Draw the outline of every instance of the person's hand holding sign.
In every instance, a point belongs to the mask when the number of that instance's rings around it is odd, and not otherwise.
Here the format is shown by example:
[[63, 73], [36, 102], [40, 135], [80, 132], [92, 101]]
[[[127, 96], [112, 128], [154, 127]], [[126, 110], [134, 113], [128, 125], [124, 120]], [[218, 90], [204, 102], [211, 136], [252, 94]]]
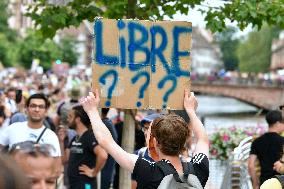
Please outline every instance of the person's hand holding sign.
[[90, 94], [86, 97], [80, 99], [80, 103], [82, 104], [85, 111], [89, 114], [89, 112], [93, 112], [98, 111], [99, 104], [100, 100], [98, 89], [97, 90], [96, 88], [95, 93], [91, 92], [88, 93]]

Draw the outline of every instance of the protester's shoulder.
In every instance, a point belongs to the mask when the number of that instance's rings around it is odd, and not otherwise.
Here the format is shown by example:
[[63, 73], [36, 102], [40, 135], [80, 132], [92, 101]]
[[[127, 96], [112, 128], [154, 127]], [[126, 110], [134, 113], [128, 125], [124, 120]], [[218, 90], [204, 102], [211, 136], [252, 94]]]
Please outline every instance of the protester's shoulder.
[[192, 164], [193, 162], [193, 166], [194, 168], [195, 174], [201, 183], [203, 187], [205, 186], [209, 176], [209, 161], [208, 157], [204, 154], [203, 153], [199, 153], [195, 155], [194, 155], [191, 161]]
[[103, 122], [110, 130], [110, 128], [114, 128], [114, 124], [112, 122], [109, 118], [105, 118], [101, 120], [103, 121]]
[[142, 158], [147, 149], [147, 147], [143, 147], [139, 149], [134, 151], [134, 155], [135, 154], [140, 156], [141, 155], [143, 156], [141, 156]]
[[88, 129], [84, 135], [90, 137], [95, 137], [93, 132], [90, 128], [89, 131]]
[[135, 164], [133, 172], [135, 174], [139, 173], [142, 174], [147, 172], [148, 174], [155, 171], [156, 170], [158, 170], [155, 162], [152, 162], [143, 157], [139, 156]]
[[267, 133], [264, 134], [256, 138], [252, 141], [252, 144], [255, 145], [266, 141], [267, 140], [269, 135], [267, 135]]
[[57, 136], [55, 132], [48, 128], [47, 128], [45, 132], [46, 132], [46, 135], [44, 136], [49, 136], [53, 138], [56, 137], [57, 139]]
[[94, 134], [92, 130], [87, 130], [86, 133], [84, 133], [83, 137], [82, 135], [83, 140], [92, 141], [97, 141]]
[[13, 123], [7, 127], [7, 129], [12, 130], [19, 130], [17, 129], [21, 130], [27, 128], [27, 121], [23, 121], [25, 122], [17, 122]]
[[194, 164], [208, 163], [209, 165], [209, 160], [207, 156], [203, 153], [200, 153], [196, 154], [192, 157], [191, 162]]

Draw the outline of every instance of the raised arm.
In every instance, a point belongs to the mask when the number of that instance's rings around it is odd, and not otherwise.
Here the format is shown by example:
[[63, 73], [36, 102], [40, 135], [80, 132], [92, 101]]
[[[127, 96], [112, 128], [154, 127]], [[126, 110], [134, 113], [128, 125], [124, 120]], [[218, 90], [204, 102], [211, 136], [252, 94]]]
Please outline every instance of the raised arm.
[[112, 156], [119, 165], [124, 168], [131, 172], [133, 171], [136, 162], [138, 158], [138, 156], [133, 154], [128, 153], [121, 148], [113, 139], [111, 133], [102, 121], [99, 114], [98, 108], [100, 99], [99, 98], [99, 94], [98, 90], [96, 90], [94, 95], [91, 91], [88, 96], [81, 99], [80, 98], [80, 102], [87, 113], [90, 119], [92, 126], [94, 134], [98, 142], [103, 149]]
[[202, 123], [197, 116], [195, 111], [198, 105], [196, 98], [193, 93], [189, 93], [189, 91], [187, 90], [185, 90], [184, 99], [184, 107], [190, 119], [190, 125], [188, 126], [191, 126], [195, 137], [196, 137], [197, 141], [195, 150], [195, 154], [202, 153], [203, 153], [209, 157], [209, 142], [207, 134], [205, 129]]

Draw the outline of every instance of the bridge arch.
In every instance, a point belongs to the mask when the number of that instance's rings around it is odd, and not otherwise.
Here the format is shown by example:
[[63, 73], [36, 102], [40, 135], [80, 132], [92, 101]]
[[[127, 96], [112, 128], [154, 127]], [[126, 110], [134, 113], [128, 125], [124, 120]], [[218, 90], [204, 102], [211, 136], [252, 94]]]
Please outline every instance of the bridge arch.
[[220, 95], [222, 96], [231, 97], [247, 103], [265, 110], [270, 110], [278, 108], [279, 106], [284, 104], [284, 88], [279, 87], [267, 86], [244, 85], [221, 84], [215, 83], [214, 84], [199, 82], [192, 82], [191, 87], [191, 91], [206, 94]]

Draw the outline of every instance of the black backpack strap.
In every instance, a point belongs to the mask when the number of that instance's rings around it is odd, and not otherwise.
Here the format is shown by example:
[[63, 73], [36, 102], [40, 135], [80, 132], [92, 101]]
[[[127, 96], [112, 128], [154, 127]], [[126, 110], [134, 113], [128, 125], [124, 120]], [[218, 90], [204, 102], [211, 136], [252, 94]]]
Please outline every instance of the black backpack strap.
[[193, 165], [193, 163], [191, 162], [181, 162], [182, 164], [184, 175], [185, 180], [187, 180], [189, 174], [197, 175], [195, 173], [195, 171]]
[[174, 179], [178, 182], [182, 183], [182, 181], [179, 176], [179, 175], [173, 166], [173, 165], [162, 160], [162, 161], [157, 162], [156, 164], [164, 174], [166, 176], [172, 174], [173, 174]]
[[46, 126], [39, 136], [36, 141], [36, 143], [40, 143], [39, 142], [47, 128]]
[[284, 175], [275, 175], [274, 177], [278, 179], [281, 184], [282, 188], [284, 188]]

